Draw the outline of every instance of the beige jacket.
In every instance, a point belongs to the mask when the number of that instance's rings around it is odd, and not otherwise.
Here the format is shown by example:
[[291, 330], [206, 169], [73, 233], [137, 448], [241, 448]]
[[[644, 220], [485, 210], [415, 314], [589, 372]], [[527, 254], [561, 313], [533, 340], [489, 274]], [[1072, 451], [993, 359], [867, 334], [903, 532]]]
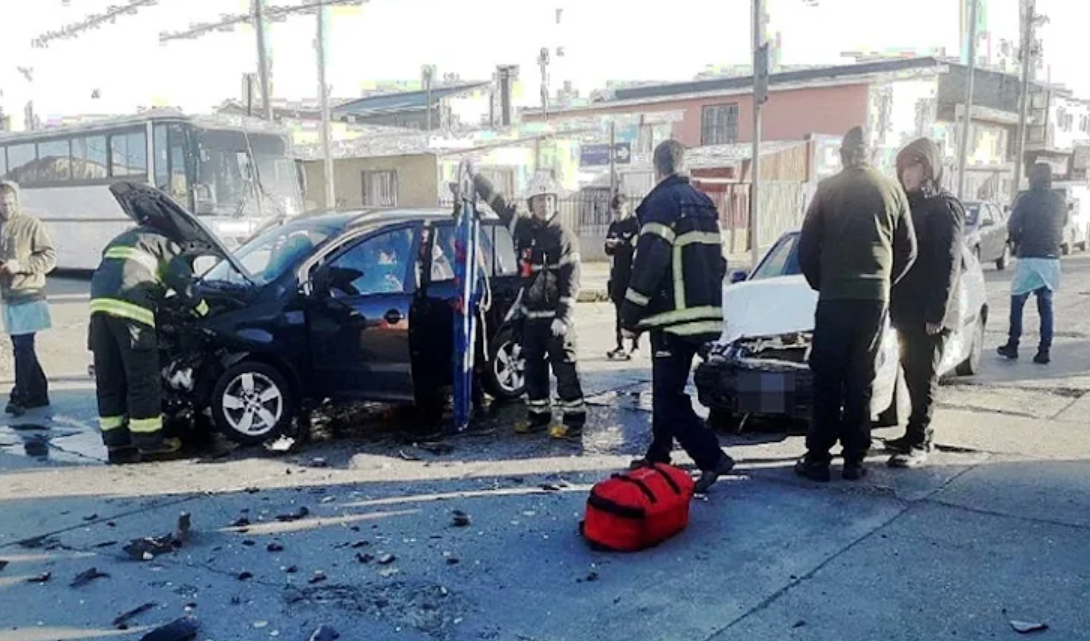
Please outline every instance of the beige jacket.
[[21, 213], [17, 213], [6, 221], [0, 221], [0, 261], [16, 260], [19, 264], [19, 271], [11, 276], [6, 275], [0, 276], [0, 296], [5, 302], [14, 303], [43, 299], [45, 294], [46, 275], [56, 267], [56, 252], [52, 241], [44, 224], [35, 218]]

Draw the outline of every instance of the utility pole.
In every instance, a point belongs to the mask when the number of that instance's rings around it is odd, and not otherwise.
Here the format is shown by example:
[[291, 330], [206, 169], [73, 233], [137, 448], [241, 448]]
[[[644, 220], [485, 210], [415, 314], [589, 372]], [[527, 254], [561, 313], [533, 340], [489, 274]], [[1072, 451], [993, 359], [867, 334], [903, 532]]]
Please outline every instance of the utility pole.
[[977, 17], [979, 0], [969, 0], [970, 4], [969, 20], [970, 24], [969, 34], [967, 82], [965, 100], [958, 159], [959, 165], [957, 189], [958, 198], [964, 200], [965, 194], [968, 148], [972, 130], [972, 113], [974, 98], [974, 90], [977, 42]]
[[1035, 61], [1033, 53], [1034, 41], [1034, 28], [1036, 17], [1035, 0], [1022, 0], [1023, 15], [1021, 28], [1022, 32], [1021, 56], [1022, 68], [1020, 110], [1017, 146], [1017, 152], [1015, 160], [1015, 173], [1013, 183], [1011, 201], [1017, 198], [1021, 188], [1027, 133], [1027, 125], [1030, 96], [1030, 74]]
[[321, 131], [325, 185], [325, 200], [327, 210], [336, 207], [336, 202], [334, 172], [334, 161], [332, 153], [331, 118], [329, 99], [329, 86], [326, 79], [326, 50], [328, 11], [327, 7], [321, 6], [318, 11], [317, 38], [316, 44], [318, 61], [319, 90], [321, 117]]
[[253, 22], [256, 34], [258, 53], [258, 68], [263, 108], [264, 118], [270, 122], [274, 120], [273, 109], [270, 94], [269, 74], [265, 33], [264, 0], [253, 0]]
[[610, 145], [609, 160], [610, 182], [610, 191], [611, 199], [617, 194], [617, 177], [615, 163], [616, 137], [615, 126], [615, 118], [611, 116], [610, 121]]
[[546, 47], [542, 47], [539, 52], [538, 63], [540, 68], [541, 78], [541, 89], [540, 94], [543, 116], [546, 121], [548, 120], [549, 97], [548, 68], [550, 61], [549, 49]]
[[760, 215], [759, 185], [761, 164], [760, 160], [762, 129], [762, 105], [767, 100], [768, 90], [768, 47], [764, 40], [765, 23], [764, 9], [762, 0], [752, 0], [753, 16], [753, 77], [754, 81], [753, 104], [753, 142], [751, 167], [750, 212], [749, 230], [752, 268], [756, 268], [760, 257], [760, 238], [759, 233]]

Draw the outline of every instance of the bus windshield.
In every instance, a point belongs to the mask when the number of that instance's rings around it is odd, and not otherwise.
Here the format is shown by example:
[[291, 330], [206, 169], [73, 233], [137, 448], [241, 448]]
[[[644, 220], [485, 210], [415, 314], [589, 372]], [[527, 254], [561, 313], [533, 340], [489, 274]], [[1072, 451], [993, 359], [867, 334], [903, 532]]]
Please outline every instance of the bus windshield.
[[295, 166], [288, 154], [286, 139], [276, 135], [229, 130], [196, 129], [195, 133], [199, 154], [195, 210], [199, 215], [270, 216], [297, 213], [301, 207], [301, 199]]

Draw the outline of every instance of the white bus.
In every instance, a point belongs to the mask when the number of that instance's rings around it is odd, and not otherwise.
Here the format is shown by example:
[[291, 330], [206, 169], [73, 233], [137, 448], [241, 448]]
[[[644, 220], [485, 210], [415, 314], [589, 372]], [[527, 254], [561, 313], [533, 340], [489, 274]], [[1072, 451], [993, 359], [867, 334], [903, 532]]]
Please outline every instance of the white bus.
[[88, 270], [96, 268], [106, 243], [132, 225], [108, 190], [109, 185], [120, 180], [144, 182], [158, 186], [200, 217], [229, 247], [240, 242], [274, 216], [291, 216], [302, 211], [301, 177], [292, 158], [290, 138], [285, 130], [264, 121], [227, 116], [191, 117], [172, 110], [154, 110], [134, 116], [18, 133], [0, 134], [0, 175], [21, 185], [25, 210], [48, 224], [58, 253], [58, 266], [63, 269]]

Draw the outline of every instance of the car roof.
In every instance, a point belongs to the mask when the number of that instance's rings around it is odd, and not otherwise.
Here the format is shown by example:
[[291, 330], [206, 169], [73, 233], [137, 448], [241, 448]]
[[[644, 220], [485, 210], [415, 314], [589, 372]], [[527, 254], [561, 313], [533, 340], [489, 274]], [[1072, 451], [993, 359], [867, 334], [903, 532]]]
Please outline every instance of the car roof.
[[[295, 229], [312, 228], [321, 228], [337, 233], [361, 228], [416, 221], [433, 223], [452, 219], [451, 210], [438, 208], [370, 208], [349, 210], [319, 210], [307, 212], [290, 218], [284, 221], [282, 227]], [[499, 219], [494, 213], [482, 212], [482, 220], [493, 221]]]

